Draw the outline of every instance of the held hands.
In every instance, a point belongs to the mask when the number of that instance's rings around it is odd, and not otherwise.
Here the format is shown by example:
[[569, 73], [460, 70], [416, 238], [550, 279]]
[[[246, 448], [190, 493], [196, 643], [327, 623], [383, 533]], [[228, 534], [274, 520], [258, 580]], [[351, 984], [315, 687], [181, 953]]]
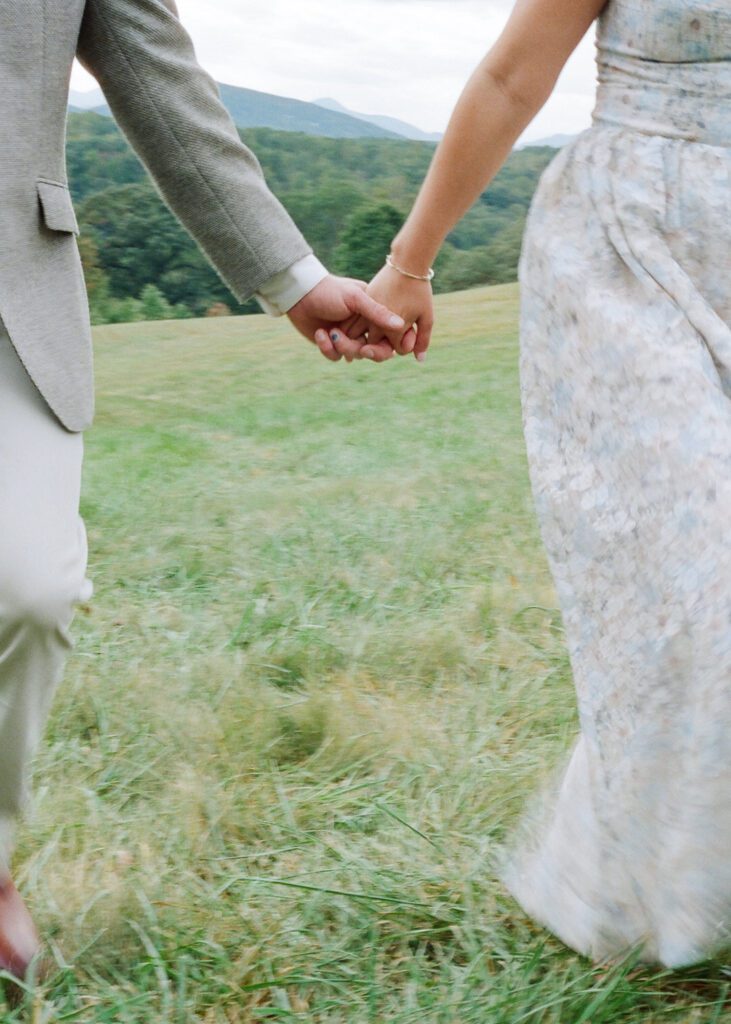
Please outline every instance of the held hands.
[[433, 306], [431, 285], [426, 281], [413, 279], [386, 265], [367, 287], [363, 282], [329, 276], [290, 310], [288, 316], [295, 327], [308, 339], [315, 342], [324, 357], [332, 361], [363, 359], [382, 363], [397, 354], [406, 355], [413, 354], [418, 361], [424, 362], [433, 326]]
[[318, 345], [323, 355], [331, 360], [363, 358], [361, 353], [366, 341], [363, 328], [358, 333], [332, 327], [334, 325], [370, 325], [377, 334], [369, 344], [374, 360], [381, 361], [391, 356], [406, 332], [406, 322], [371, 295], [367, 294], [365, 282], [329, 275], [297, 303], [287, 314], [294, 327], [304, 336]]
[[[425, 360], [434, 324], [433, 297], [430, 281], [408, 277], [391, 265], [385, 265], [367, 287], [367, 295], [400, 315], [409, 328], [395, 341], [391, 331], [387, 336], [372, 319], [361, 317], [344, 324], [343, 328], [351, 338], [357, 338], [362, 341], [358, 357], [380, 362], [394, 354], [406, 355], [413, 354], [420, 363]], [[384, 355], [386, 342], [392, 350]]]

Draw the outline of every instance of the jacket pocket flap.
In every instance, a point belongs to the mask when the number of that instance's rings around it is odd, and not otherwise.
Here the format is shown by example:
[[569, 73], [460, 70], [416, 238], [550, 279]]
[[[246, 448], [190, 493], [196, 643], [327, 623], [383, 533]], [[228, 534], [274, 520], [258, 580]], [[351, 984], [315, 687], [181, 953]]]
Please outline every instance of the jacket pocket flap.
[[79, 234], [79, 228], [68, 188], [63, 184], [46, 181], [37, 181], [37, 189], [45, 223], [48, 228], [55, 231]]

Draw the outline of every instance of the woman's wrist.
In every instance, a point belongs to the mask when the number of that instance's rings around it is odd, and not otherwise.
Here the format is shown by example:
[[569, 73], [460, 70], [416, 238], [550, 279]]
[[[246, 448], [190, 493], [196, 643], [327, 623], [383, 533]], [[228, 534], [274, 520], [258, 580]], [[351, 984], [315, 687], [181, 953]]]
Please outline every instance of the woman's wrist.
[[426, 274], [418, 274], [408, 270], [398, 264], [395, 260], [392, 253], [389, 253], [386, 258], [386, 266], [405, 278], [416, 281], [429, 283], [435, 278], [435, 271], [431, 267]]
[[397, 236], [391, 247], [391, 258], [397, 266], [410, 274], [421, 277], [428, 276], [439, 250], [433, 251], [421, 244], [416, 244], [408, 239]]

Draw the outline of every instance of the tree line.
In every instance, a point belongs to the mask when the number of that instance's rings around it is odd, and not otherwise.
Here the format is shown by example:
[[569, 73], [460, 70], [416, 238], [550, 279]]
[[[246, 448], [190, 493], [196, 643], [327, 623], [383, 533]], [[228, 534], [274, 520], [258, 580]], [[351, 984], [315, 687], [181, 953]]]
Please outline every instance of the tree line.
[[[82, 232], [79, 241], [94, 322], [99, 323], [261, 311], [255, 301], [239, 304], [185, 231], [162, 202], [139, 161], [112, 120], [89, 112], [69, 114], [67, 145], [69, 180]], [[433, 146], [428, 143], [382, 139], [330, 139], [264, 129], [243, 130], [240, 137], [256, 152], [271, 188], [285, 204], [321, 260], [334, 272], [368, 279], [382, 266], [390, 241], [403, 222], [431, 160]], [[515, 150], [485, 193], [450, 236], [439, 258], [436, 291], [451, 291], [482, 284], [500, 283], [515, 280], [525, 217], [539, 177], [556, 151], [548, 146]]]

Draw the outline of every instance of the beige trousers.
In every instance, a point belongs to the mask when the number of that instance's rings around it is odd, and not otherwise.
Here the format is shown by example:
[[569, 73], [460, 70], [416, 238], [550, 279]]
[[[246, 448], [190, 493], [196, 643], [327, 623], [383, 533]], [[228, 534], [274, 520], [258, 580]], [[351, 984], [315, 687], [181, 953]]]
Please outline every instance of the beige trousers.
[[30, 798], [29, 763], [42, 735], [49, 708], [71, 644], [69, 629], [76, 603], [90, 598], [93, 587], [86, 577], [87, 546], [84, 526], [79, 514], [83, 435], [66, 431], [56, 419], [29, 378], [0, 321], [0, 863], [9, 861], [17, 818]]

